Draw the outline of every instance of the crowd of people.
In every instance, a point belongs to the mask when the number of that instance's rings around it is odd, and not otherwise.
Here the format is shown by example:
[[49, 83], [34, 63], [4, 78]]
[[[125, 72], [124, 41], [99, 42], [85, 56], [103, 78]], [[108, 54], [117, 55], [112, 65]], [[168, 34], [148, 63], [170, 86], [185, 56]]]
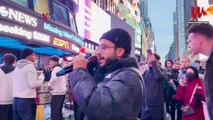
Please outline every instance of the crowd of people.
[[[1, 83], [0, 81], [1, 86], [0, 108], [0, 115], [2, 120], [31, 120], [35, 119], [36, 115], [36, 106], [37, 108], [36, 102], [37, 90], [45, 81], [49, 81], [48, 84], [49, 89], [52, 96], [51, 103], [50, 102], [51, 108], [51, 116], [52, 120], [62, 120], [62, 111], [63, 103], [65, 98], [66, 86], [66, 82], [64, 76], [56, 77], [55, 73], [59, 71], [61, 68], [58, 63], [60, 58], [56, 56], [51, 56], [49, 59], [49, 64], [47, 69], [45, 69], [45, 72], [39, 70], [37, 71], [35, 66], [36, 56], [33, 50], [29, 48], [26, 48], [21, 51], [21, 57], [23, 58], [16, 63], [16, 56], [10, 53], [5, 54], [3, 58], [4, 62], [0, 68], [1, 74], [0, 73], [1, 79]], [[50, 69], [51, 67], [51, 73]]]
[[[74, 56], [72, 60], [72, 71], [66, 81], [65, 76], [58, 76], [55, 74], [63, 68], [59, 65], [59, 56], [49, 56], [47, 68], [42, 68], [42, 72], [36, 70], [35, 64], [36, 56], [34, 51], [30, 48], [26, 48], [21, 51], [21, 57], [23, 58], [16, 63], [17, 57], [9, 52], [3, 56], [4, 64], [0, 66], [0, 115], [2, 120], [35, 120], [36, 112], [36, 89], [41, 86], [44, 82], [48, 82], [48, 87], [52, 97], [50, 104], [51, 108], [51, 120], [63, 120], [62, 109], [65, 98], [66, 90], [66, 83], [68, 83], [70, 90], [73, 96], [75, 117], [76, 120], [158, 120], [165, 120], [169, 115], [171, 120], [198, 120], [213, 119], [213, 91], [212, 83], [213, 63], [213, 27], [208, 24], [198, 24], [189, 28], [189, 46], [193, 54], [201, 53], [210, 56], [206, 63], [206, 67], [202, 67], [201, 61], [197, 60], [193, 61], [186, 57], [181, 58], [180, 62], [169, 59], [165, 61], [165, 68], [160, 63], [160, 56], [155, 53], [149, 52], [145, 61], [137, 62], [134, 57], [130, 57], [131, 47], [131, 38], [128, 32], [120, 28], [116, 28], [108, 31], [102, 35], [99, 41], [100, 43], [98, 49], [92, 54], [98, 58], [98, 65], [88, 71], [88, 60], [81, 54]], [[206, 102], [209, 115], [205, 117], [203, 103]], [[205, 73], [205, 77], [199, 77]]]

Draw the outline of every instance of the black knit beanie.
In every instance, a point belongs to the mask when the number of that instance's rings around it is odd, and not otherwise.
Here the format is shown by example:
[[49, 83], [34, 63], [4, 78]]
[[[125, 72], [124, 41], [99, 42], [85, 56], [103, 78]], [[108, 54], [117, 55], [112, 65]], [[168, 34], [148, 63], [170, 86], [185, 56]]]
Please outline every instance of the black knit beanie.
[[32, 49], [28, 48], [26, 48], [22, 50], [21, 53], [21, 58], [24, 59], [28, 56], [34, 53], [35, 53]]
[[128, 32], [120, 28], [114, 28], [116, 29], [112, 29], [108, 31], [101, 36], [100, 40], [102, 39], [106, 39], [110, 41], [115, 44], [116, 47], [120, 47], [125, 49], [126, 54], [129, 55], [131, 51], [131, 37]]

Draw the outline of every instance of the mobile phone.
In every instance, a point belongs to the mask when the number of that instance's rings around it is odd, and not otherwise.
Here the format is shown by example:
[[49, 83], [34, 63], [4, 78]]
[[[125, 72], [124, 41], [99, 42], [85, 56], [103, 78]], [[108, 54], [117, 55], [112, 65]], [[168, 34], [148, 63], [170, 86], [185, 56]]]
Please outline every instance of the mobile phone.
[[147, 50], [147, 54], [148, 54], [152, 55], [152, 51], [153, 50], [149, 49]]

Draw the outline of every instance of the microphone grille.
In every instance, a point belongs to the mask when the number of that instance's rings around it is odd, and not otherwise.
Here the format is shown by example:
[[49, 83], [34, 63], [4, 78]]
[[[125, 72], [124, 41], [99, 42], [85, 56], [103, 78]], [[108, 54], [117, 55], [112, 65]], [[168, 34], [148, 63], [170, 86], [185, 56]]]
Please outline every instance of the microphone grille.
[[98, 63], [98, 57], [96, 56], [91, 56], [88, 60], [93, 63]]

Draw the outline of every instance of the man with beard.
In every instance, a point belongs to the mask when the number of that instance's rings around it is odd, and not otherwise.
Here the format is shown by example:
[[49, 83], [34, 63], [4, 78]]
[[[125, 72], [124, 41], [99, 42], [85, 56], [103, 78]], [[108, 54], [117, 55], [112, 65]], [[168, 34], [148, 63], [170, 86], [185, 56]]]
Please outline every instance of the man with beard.
[[209, 57], [206, 63], [206, 68], [204, 80], [205, 93], [206, 101], [208, 109], [210, 119], [213, 120], [213, 29], [212, 25], [203, 23], [202, 24], [194, 25], [189, 29], [189, 47], [194, 55], [201, 53]]
[[98, 48], [96, 51], [96, 55], [99, 59], [99, 65], [95, 72], [94, 77], [87, 71], [87, 66], [88, 62], [82, 55], [78, 55], [73, 58], [73, 72], [69, 76], [69, 80], [72, 92], [79, 106], [80, 110], [85, 113], [86, 117], [85, 119], [92, 120], [136, 120], [139, 113], [141, 106], [144, 100], [143, 80], [138, 69], [138, 64], [134, 58], [129, 57], [131, 49], [131, 38], [128, 32], [124, 30], [119, 28], [115, 28], [103, 34], [100, 39], [100, 43]]

